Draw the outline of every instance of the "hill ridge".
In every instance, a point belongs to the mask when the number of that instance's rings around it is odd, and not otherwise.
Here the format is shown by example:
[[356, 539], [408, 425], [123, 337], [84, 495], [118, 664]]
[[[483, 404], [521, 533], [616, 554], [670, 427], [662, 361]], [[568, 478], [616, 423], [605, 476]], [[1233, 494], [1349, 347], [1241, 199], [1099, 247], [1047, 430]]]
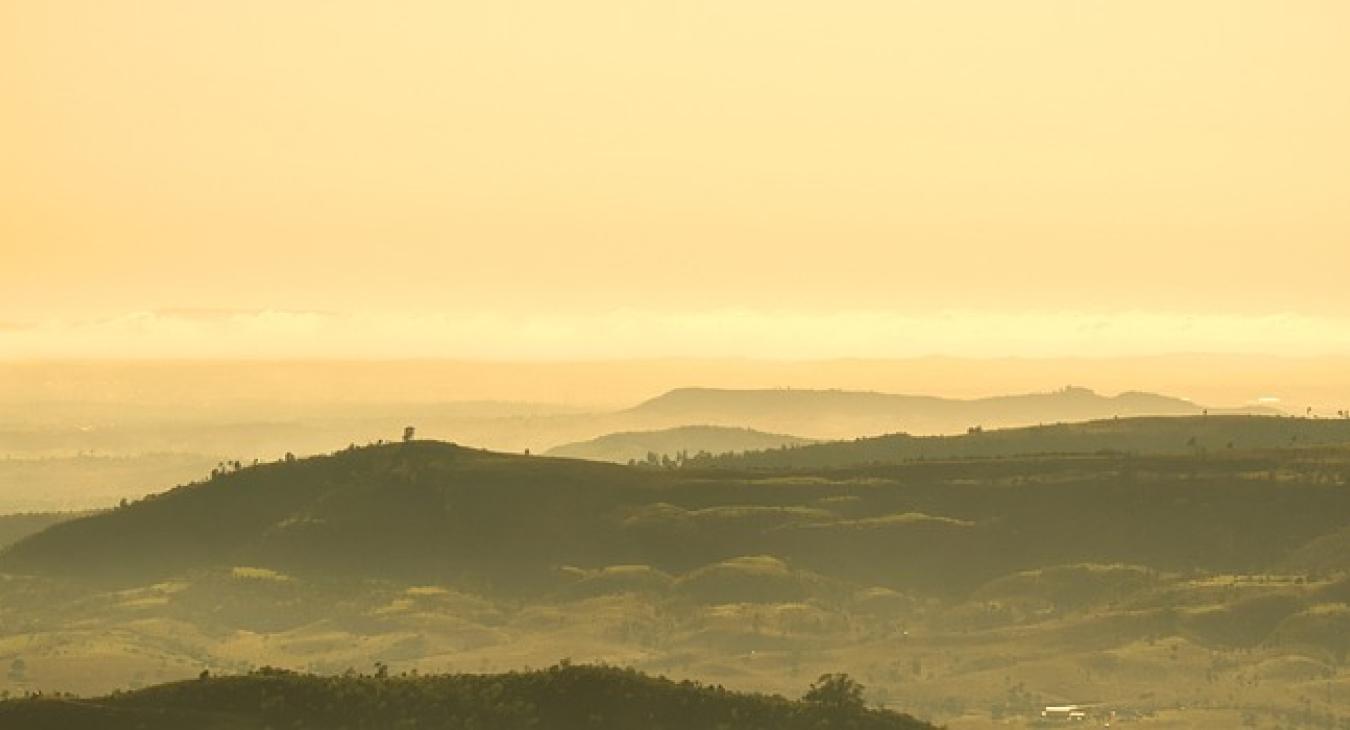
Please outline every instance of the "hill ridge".
[[1209, 408], [1186, 399], [1142, 391], [1128, 391], [1108, 396], [1085, 387], [1071, 386], [1053, 391], [965, 398], [833, 389], [736, 389], [694, 386], [673, 389], [616, 414], [619, 418], [652, 424], [677, 425], [691, 423], [745, 427], [818, 439], [852, 438], [898, 432], [933, 434], [958, 434], [971, 427], [998, 428], [1067, 421], [1081, 421], [1117, 417], [1202, 415], [1207, 413], [1281, 415], [1279, 411], [1261, 406], [1231, 409]]
[[661, 429], [617, 431], [591, 439], [563, 444], [544, 452], [546, 456], [580, 458], [625, 463], [633, 460], [642, 461], [655, 457], [687, 456], [701, 453], [718, 454], [814, 443], [815, 439], [808, 439], [781, 433], [772, 433], [746, 427], [696, 424]]
[[1119, 453], [1124, 454], [1202, 454], [1220, 450], [1256, 450], [1308, 446], [1336, 446], [1350, 443], [1350, 419], [1314, 419], [1250, 415], [1140, 416], [989, 429], [974, 427], [959, 435], [916, 436], [901, 432], [844, 441], [832, 441], [788, 448], [695, 458], [688, 465], [724, 468], [823, 468], [873, 464], [896, 464], [917, 459], [940, 458], [979, 458], [1063, 454]]
[[735, 727], [753, 729], [851, 726], [860, 730], [919, 730], [933, 726], [896, 711], [866, 707], [860, 696], [855, 701], [789, 700], [777, 695], [730, 691], [720, 686], [655, 677], [637, 671], [604, 666], [564, 664], [541, 670], [495, 674], [457, 674], [390, 676], [381, 668], [375, 675], [319, 676], [267, 668], [245, 675], [184, 680], [88, 700], [34, 697], [0, 702], [0, 721], [28, 728], [77, 728], [166, 730], [186, 725], [224, 730], [252, 730], [265, 727], [316, 728], [347, 727], [461, 727], [591, 729], [646, 727], [688, 728]]

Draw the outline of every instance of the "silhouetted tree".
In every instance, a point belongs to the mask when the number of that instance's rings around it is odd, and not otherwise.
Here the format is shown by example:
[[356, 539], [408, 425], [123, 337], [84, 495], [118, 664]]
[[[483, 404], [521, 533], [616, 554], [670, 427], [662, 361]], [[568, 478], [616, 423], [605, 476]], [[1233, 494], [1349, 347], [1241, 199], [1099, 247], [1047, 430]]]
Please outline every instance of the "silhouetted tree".
[[411, 426], [406, 426], [403, 432], [402, 441], [406, 443], [412, 441], [414, 437], [415, 431], [415, 427]]
[[804, 701], [835, 709], [854, 709], [861, 710], [865, 707], [863, 696], [864, 687], [846, 674], [834, 674], [828, 673], [822, 675], [814, 682], [803, 696]]

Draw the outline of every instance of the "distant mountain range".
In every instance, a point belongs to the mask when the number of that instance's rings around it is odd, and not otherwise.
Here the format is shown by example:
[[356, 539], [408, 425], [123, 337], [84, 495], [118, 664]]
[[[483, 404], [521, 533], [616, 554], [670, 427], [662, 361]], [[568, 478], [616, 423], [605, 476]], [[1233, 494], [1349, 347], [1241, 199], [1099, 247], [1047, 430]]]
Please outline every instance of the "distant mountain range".
[[[625, 430], [580, 442], [562, 444], [545, 452], [549, 455], [619, 462], [680, 454], [712, 456], [807, 445], [811, 443], [899, 433], [942, 435], [1040, 424], [1149, 416], [1179, 417], [1224, 414], [1279, 415], [1275, 409], [1260, 407], [1245, 409], [1208, 409], [1186, 400], [1138, 391], [1105, 397], [1085, 388], [1070, 387], [1056, 392], [983, 398], [970, 400], [841, 390], [733, 390], [706, 388], [678, 388], [619, 413], [591, 416], [591, 427], [608, 423], [651, 430]], [[888, 437], [882, 458], [912, 458], [926, 454], [995, 455], [1018, 449], [1048, 449], [1046, 440], [1060, 437], [1037, 431], [1034, 445], [998, 440], [999, 446], [970, 447], [968, 442], [914, 441], [924, 448], [892, 449], [892, 442], [912, 437]], [[840, 453], [845, 461], [863, 461], [864, 446], [841, 449], [825, 443], [810, 454]], [[1157, 451], [1163, 445], [1149, 443], [1140, 447]], [[1080, 451], [1086, 447], [1076, 443], [1065, 450]], [[1140, 432], [1155, 432], [1151, 426]]]
[[[399, 437], [405, 425], [414, 425], [418, 436], [519, 453], [526, 451], [621, 462], [656, 455], [741, 452], [819, 440], [845, 440], [904, 432], [915, 436], [965, 433], [970, 428], [992, 429], [1118, 417], [1201, 415], [1206, 407], [1179, 398], [1135, 392], [1106, 397], [1084, 388], [967, 400], [939, 397], [836, 390], [679, 388], [620, 411], [583, 413], [522, 404], [365, 405], [345, 411], [339, 406], [275, 413], [262, 404], [247, 421], [225, 420], [218, 414], [160, 409], [119, 418], [109, 411], [59, 413], [51, 423], [14, 424], [0, 430], [0, 464], [0, 513], [107, 507], [123, 497], [133, 498], [206, 473], [220, 461], [274, 460], [288, 450], [302, 456]], [[1240, 411], [1274, 416], [1274, 409], [1256, 407]], [[1211, 415], [1237, 411], [1209, 409]]]
[[[0, 455], [30, 459], [93, 454], [119, 456], [154, 454], [204, 454], [227, 460], [274, 459], [286, 450], [306, 455], [398, 436], [405, 425], [416, 425], [419, 436], [452, 441], [504, 451], [542, 451], [619, 432], [650, 431], [690, 426], [720, 426], [817, 440], [853, 438], [899, 432], [924, 435], [964, 433], [970, 427], [998, 428], [1117, 417], [1201, 415], [1206, 407], [1180, 398], [1136, 392], [1107, 396], [1077, 386], [1053, 392], [965, 399], [859, 391], [778, 389], [747, 390], [692, 387], [672, 390], [624, 410], [589, 413], [531, 404], [366, 404], [358, 407], [286, 408], [279, 411], [259, 403], [250, 413], [214, 413], [163, 408], [121, 416], [101, 410], [54, 411], [54, 417], [42, 422], [14, 422], [0, 429]], [[1236, 410], [1208, 409], [1211, 414], [1230, 413], [1280, 414], [1271, 408], [1256, 407]], [[707, 450], [737, 450], [736, 439]], [[29, 508], [51, 508], [43, 502]]]
[[1135, 416], [1178, 416], [1229, 413], [1276, 415], [1280, 412], [1270, 408], [1210, 409], [1183, 399], [1142, 392], [1129, 392], [1107, 397], [1086, 388], [1070, 387], [1054, 392], [967, 399], [836, 390], [729, 390], [706, 388], [679, 388], [623, 412], [626, 416], [650, 421], [734, 425], [824, 439], [836, 439], [895, 432], [922, 434], [949, 434], [963, 432], [972, 427], [993, 428]]

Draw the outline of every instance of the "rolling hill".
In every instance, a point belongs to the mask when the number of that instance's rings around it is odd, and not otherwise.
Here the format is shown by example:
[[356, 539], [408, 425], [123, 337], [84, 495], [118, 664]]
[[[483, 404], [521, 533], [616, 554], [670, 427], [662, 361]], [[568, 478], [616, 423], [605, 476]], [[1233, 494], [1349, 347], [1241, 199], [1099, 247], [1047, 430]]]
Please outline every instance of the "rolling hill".
[[[992, 712], [1033, 719], [1044, 703], [1094, 698], [1139, 712], [1178, 712], [1182, 706], [1218, 713], [1211, 723], [1185, 713], [1176, 726], [1230, 726], [1244, 712], [1303, 712], [1297, 698], [1343, 676], [1350, 631], [1350, 582], [1340, 555], [1350, 514], [1350, 448], [1337, 446], [1151, 454], [1091, 453], [913, 461], [763, 472], [737, 468], [644, 469], [580, 460], [503, 454], [416, 440], [247, 467], [110, 510], [49, 526], [0, 552], [0, 670], [0, 688], [15, 693], [40, 689], [91, 692], [269, 664], [328, 674], [381, 661], [408, 672], [478, 672], [547, 665], [565, 656], [698, 677], [753, 691], [791, 693], [821, 672], [847, 671], [874, 688], [876, 702], [971, 727], [987, 726]], [[5, 708], [102, 713], [144, 721], [164, 707], [54, 701]], [[1194, 419], [1143, 419], [1156, 427]]]
[[288, 451], [304, 456], [397, 437], [408, 424], [422, 437], [468, 443], [508, 452], [534, 452], [623, 462], [648, 455], [755, 450], [808, 441], [876, 436], [889, 433], [959, 434], [976, 425], [991, 428], [1139, 414], [1166, 415], [1200, 414], [1204, 409], [1189, 401], [1140, 393], [1106, 397], [1078, 387], [1050, 393], [967, 400], [848, 391], [681, 388], [620, 411], [588, 412], [541, 404], [456, 403], [411, 405], [402, 403], [295, 406], [249, 402], [252, 412], [239, 403], [220, 408], [118, 407], [106, 404], [80, 405], [43, 404], [39, 409], [0, 408], [0, 513], [104, 509], [124, 499], [136, 499], [208, 473], [221, 462], [271, 461]]
[[904, 433], [728, 455], [700, 456], [687, 465], [698, 468], [767, 469], [831, 468], [868, 464], [891, 464], [924, 459], [990, 458], [1021, 455], [1114, 452], [1124, 454], [1188, 454], [1196, 456], [1232, 451], [1350, 445], [1350, 419], [1313, 419], [1243, 415], [1211, 415], [1205, 416], [1126, 418], [993, 430], [978, 430], [955, 436], [912, 436]]
[[730, 727], [746, 730], [790, 730], [842, 726], [859, 730], [920, 730], [934, 726], [893, 711], [866, 708], [861, 702], [790, 701], [781, 697], [731, 692], [721, 688], [649, 677], [633, 671], [605, 667], [568, 665], [532, 672], [486, 675], [390, 677], [381, 672], [374, 676], [321, 677], [269, 669], [243, 676], [207, 677], [93, 699], [40, 698], [0, 701], [0, 725], [31, 730], [174, 730], [189, 727], [225, 730], [372, 728], [432, 727], [507, 730], [541, 727], [557, 730], [626, 730], [640, 727], [673, 730], [712, 730]]
[[669, 429], [614, 433], [586, 441], [566, 444], [548, 450], [544, 455], [621, 463], [647, 460], [649, 456], [674, 458], [678, 455], [692, 456], [700, 453], [719, 454], [810, 444], [812, 440], [781, 434], [766, 433], [750, 429], [720, 426], [682, 426]]
[[[190, 570], [252, 565], [294, 575], [362, 576], [404, 580], [473, 581], [475, 585], [536, 595], [562, 586], [561, 566], [647, 565], [675, 576], [742, 556], [771, 555], [797, 570], [902, 589], [958, 591], [1003, 574], [1055, 562], [1126, 562], [1166, 569], [1260, 570], [1273, 565], [1290, 550], [1341, 527], [1350, 513], [1350, 493], [1337, 487], [1348, 451], [1278, 454], [1238, 451], [1206, 457], [1105, 455], [924, 462], [796, 472], [784, 479], [694, 469], [646, 470], [580, 460], [504, 455], [435, 442], [416, 442], [347, 450], [330, 456], [267, 464], [184, 486], [121, 508], [54, 525], [0, 552], [0, 573], [72, 576], [110, 584], [164, 580]], [[1311, 480], [1322, 475], [1293, 493], [1271, 487], [1286, 480]], [[1195, 540], [1199, 534], [1222, 542], [1221, 552]], [[817, 446], [769, 454], [808, 453]]]
[[[498, 450], [543, 452], [554, 447], [620, 432], [648, 431], [700, 425], [741, 428], [813, 439], [844, 439], [903, 431], [916, 434], [954, 434], [973, 426], [992, 428], [1141, 415], [1200, 415], [1205, 407], [1181, 399], [1143, 393], [1103, 396], [1083, 388], [969, 400], [842, 390], [744, 390], [709, 388], [677, 388], [626, 409], [588, 412], [542, 404], [443, 403], [414, 405], [401, 402], [321, 407], [280, 406], [251, 401], [228, 408], [66, 407], [43, 403], [41, 419], [32, 420], [24, 410], [0, 407], [0, 456], [25, 459], [33, 464], [9, 466], [15, 484], [36, 479], [44, 484], [32, 497], [42, 497], [48, 486], [61, 487], [61, 474], [52, 472], [47, 479], [33, 470], [97, 466], [110, 474], [136, 467], [148, 482], [178, 469], [176, 479], [222, 460], [274, 459], [284, 451], [311, 454], [396, 436], [406, 424], [415, 425], [422, 436], [478, 445]], [[93, 453], [108, 463], [80, 462], [76, 455]], [[72, 460], [68, 465], [36, 462], [54, 457]], [[136, 457], [121, 465], [108, 461], [112, 457]], [[1271, 409], [1255, 408], [1243, 412], [1276, 415]], [[57, 505], [31, 505], [20, 509], [50, 508]]]

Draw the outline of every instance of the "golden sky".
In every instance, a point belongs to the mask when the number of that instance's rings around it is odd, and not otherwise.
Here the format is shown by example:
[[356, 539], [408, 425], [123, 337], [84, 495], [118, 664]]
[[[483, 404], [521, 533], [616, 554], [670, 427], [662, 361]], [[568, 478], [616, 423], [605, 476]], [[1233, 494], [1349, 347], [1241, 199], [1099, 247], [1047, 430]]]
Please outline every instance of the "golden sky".
[[508, 2], [140, 1], [9, 0], [0, 4], [0, 357], [301, 355], [523, 357], [1031, 355], [1178, 352], [1350, 353], [1350, 4], [1339, 0], [800, 2], [785, 0]]

